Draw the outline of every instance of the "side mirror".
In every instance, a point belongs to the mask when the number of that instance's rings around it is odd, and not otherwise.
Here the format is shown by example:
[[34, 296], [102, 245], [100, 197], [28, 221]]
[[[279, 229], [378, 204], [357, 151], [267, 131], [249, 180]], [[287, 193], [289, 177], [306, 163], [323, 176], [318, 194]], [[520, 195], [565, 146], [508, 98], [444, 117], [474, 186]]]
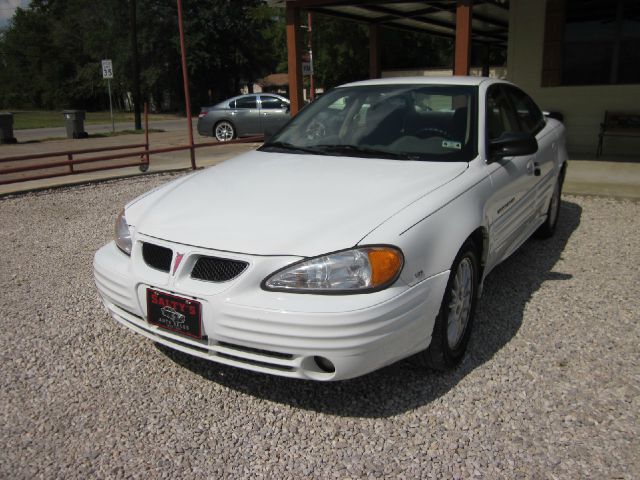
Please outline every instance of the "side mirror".
[[564, 122], [564, 116], [561, 112], [557, 111], [543, 111], [543, 115], [546, 117], [551, 118], [557, 120], [561, 122]]
[[489, 142], [489, 161], [495, 161], [505, 157], [523, 156], [533, 154], [538, 151], [538, 146], [536, 138], [532, 134], [524, 132], [515, 132], [511, 133], [503, 133], [500, 137]]

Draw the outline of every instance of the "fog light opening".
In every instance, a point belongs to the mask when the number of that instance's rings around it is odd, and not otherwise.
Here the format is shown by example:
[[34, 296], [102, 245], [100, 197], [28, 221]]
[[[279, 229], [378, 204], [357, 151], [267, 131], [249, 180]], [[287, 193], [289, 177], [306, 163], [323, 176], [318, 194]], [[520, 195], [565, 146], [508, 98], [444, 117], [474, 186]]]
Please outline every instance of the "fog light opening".
[[314, 356], [313, 358], [316, 364], [323, 372], [330, 373], [334, 373], [335, 371], [335, 367], [333, 363], [331, 361], [326, 358], [318, 356]]

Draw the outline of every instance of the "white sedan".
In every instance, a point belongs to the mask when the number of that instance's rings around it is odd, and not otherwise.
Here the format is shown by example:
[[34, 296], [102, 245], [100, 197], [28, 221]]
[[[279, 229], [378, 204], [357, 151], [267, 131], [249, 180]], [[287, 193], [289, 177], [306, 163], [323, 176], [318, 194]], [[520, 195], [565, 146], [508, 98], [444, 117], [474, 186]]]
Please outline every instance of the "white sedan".
[[118, 322], [161, 344], [208, 360], [265, 373], [321, 381], [345, 379], [362, 375], [409, 356], [434, 369], [453, 368], [463, 357], [470, 337], [475, 308], [487, 274], [535, 233], [544, 237], [553, 235], [558, 219], [561, 191], [567, 163], [564, 125], [544, 115], [528, 95], [510, 83], [477, 77], [383, 79], [352, 83], [333, 89], [305, 108], [261, 147], [216, 166], [175, 180], [128, 203], [117, 219], [115, 240], [98, 250], [94, 260], [95, 281], [106, 308]]

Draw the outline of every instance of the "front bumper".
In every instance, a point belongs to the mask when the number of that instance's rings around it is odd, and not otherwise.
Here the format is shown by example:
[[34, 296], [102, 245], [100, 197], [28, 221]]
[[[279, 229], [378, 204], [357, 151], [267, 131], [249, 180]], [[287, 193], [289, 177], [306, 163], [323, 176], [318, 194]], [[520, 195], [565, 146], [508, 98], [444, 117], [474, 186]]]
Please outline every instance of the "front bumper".
[[[438, 312], [448, 277], [447, 271], [421, 282], [413, 287], [397, 284], [383, 291], [369, 294], [325, 296], [262, 291], [259, 286], [262, 279], [274, 271], [299, 259], [295, 257], [258, 257], [218, 252], [180, 245], [179, 250], [185, 252], [185, 258], [175, 275], [158, 271], [147, 266], [142, 259], [139, 240], [134, 246], [131, 257], [122, 253], [113, 242], [102, 247], [94, 257], [94, 271], [96, 284], [106, 308], [118, 322], [155, 341], [180, 351], [209, 360], [250, 370], [290, 377], [317, 380], [335, 380], [351, 378], [370, 372], [428, 347], [435, 317]], [[202, 305], [202, 320], [205, 339], [197, 340], [167, 331], [146, 322], [146, 291], [149, 287], [197, 299]], [[248, 262], [249, 266], [240, 276], [229, 282], [219, 283], [196, 281], [189, 277], [190, 258], [201, 254], [230, 257]], [[329, 360], [335, 371], [327, 371], [326, 364], [317, 358]]]

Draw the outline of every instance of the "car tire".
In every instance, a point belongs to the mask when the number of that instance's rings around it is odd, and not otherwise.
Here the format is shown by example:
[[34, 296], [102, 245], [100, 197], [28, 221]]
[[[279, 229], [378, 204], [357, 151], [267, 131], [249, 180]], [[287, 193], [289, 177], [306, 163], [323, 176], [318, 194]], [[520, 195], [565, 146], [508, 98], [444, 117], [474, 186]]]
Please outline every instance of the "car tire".
[[546, 220], [534, 233], [534, 237], [543, 239], [552, 237], [555, 232], [560, 212], [562, 185], [562, 177], [560, 176], [555, 184], [554, 191], [550, 200]]
[[464, 356], [470, 336], [477, 303], [479, 275], [479, 264], [477, 250], [473, 241], [469, 239], [464, 244], [458, 253], [454, 261], [438, 315], [436, 318], [429, 347], [417, 355], [418, 362], [423, 366], [442, 371], [450, 369], [456, 366]]
[[229, 141], [235, 138], [236, 134], [234, 126], [231, 122], [227, 121], [219, 121], [214, 127], [214, 135], [216, 139], [220, 142], [224, 142]]

